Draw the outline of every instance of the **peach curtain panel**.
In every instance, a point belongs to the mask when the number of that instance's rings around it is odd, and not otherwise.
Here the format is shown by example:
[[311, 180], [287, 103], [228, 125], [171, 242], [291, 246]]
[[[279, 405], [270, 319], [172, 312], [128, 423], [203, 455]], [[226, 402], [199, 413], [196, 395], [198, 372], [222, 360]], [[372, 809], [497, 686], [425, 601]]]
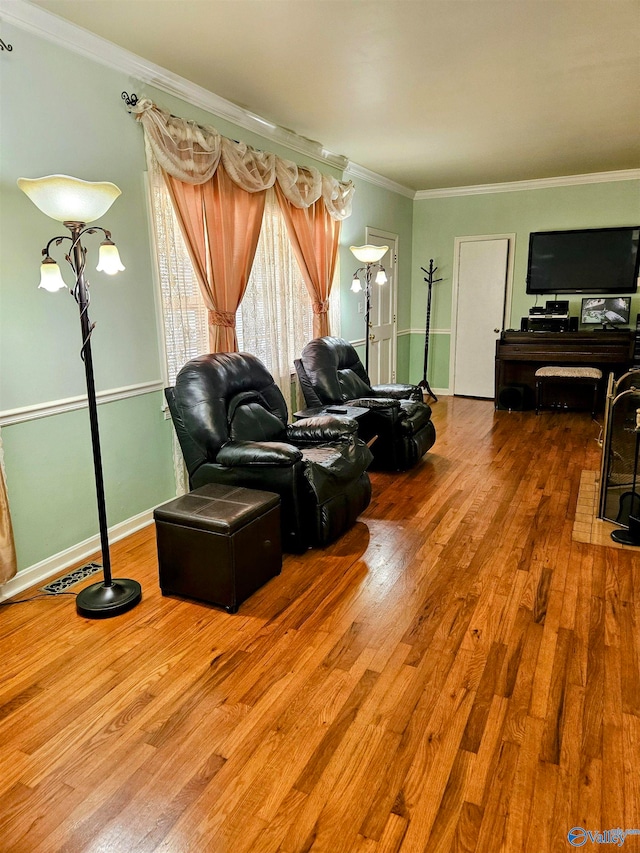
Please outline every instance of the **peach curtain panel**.
[[319, 200], [307, 208], [297, 208], [285, 197], [279, 185], [276, 183], [276, 195], [287, 226], [288, 233], [313, 306], [313, 337], [322, 337], [330, 334], [329, 313], [329, 295], [335, 271], [341, 222], [331, 218], [323, 202]]
[[2, 443], [0, 437], [0, 585], [4, 584], [17, 574], [17, 561], [8, 499], [5, 482], [4, 471], [2, 467]]
[[165, 178], [188, 250], [197, 275], [209, 318], [209, 337], [211, 352], [235, 352], [238, 348], [235, 326], [237, 309], [245, 293], [259, 237], [267, 191], [251, 193], [242, 189], [231, 180], [224, 166], [220, 164], [212, 177], [204, 184], [188, 184], [165, 173]]

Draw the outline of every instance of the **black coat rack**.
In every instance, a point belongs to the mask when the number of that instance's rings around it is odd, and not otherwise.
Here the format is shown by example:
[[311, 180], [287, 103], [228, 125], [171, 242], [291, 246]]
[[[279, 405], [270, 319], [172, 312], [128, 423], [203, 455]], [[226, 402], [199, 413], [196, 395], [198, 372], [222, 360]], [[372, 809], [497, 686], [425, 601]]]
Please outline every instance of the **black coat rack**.
[[430, 330], [431, 304], [432, 296], [432, 288], [433, 284], [442, 280], [442, 278], [433, 278], [438, 268], [434, 266], [433, 258], [429, 260], [429, 269], [420, 268], [426, 275], [424, 279], [428, 287], [425, 332], [423, 379], [417, 384], [426, 391], [427, 395], [437, 402], [438, 399], [432, 390], [427, 379], [428, 357]]

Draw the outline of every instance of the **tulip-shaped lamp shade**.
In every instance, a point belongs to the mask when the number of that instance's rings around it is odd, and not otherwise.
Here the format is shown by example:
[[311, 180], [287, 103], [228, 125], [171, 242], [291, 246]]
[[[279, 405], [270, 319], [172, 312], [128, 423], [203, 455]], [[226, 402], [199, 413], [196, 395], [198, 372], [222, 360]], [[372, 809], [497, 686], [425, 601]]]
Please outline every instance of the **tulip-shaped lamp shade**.
[[60, 269], [57, 263], [52, 258], [48, 257], [42, 262], [41, 269], [41, 275], [39, 287], [50, 292], [56, 292], [67, 287], [62, 277]]
[[100, 244], [99, 251], [99, 260], [96, 269], [98, 271], [104, 272], [109, 275], [114, 275], [119, 272], [126, 270], [121, 261], [117, 247], [111, 240], [107, 239]]
[[359, 262], [367, 264], [379, 262], [388, 250], [389, 246], [381, 246], [366, 245], [362, 246], [351, 246], [350, 250]]
[[383, 285], [387, 283], [387, 277], [384, 269], [380, 269], [376, 275], [375, 282], [379, 285]]
[[104, 215], [121, 192], [117, 186], [109, 182], [90, 182], [64, 175], [52, 175], [36, 179], [20, 178], [17, 182], [19, 187], [43, 213], [60, 222], [72, 221], [86, 223], [92, 222]]

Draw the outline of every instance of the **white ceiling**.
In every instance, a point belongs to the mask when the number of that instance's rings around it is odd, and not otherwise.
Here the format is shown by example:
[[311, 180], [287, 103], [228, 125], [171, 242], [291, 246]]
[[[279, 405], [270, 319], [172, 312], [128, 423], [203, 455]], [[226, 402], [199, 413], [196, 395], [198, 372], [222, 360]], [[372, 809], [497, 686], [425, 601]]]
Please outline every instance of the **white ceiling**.
[[640, 168], [640, 0], [306, 0], [33, 0], [34, 3], [280, 126], [317, 141], [331, 151], [411, 189], [422, 190]]

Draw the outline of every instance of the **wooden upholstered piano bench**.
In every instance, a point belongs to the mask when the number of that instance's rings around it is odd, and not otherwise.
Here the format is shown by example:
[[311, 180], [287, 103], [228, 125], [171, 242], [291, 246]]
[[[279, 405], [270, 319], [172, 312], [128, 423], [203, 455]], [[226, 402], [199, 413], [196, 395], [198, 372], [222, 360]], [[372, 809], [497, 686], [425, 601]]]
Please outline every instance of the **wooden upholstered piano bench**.
[[546, 366], [535, 371], [536, 391], [536, 415], [543, 407], [561, 409], [574, 408], [576, 400], [575, 389], [584, 386], [592, 390], [591, 415], [595, 417], [598, 400], [598, 394], [602, 373], [600, 369], [592, 367]]
[[160, 587], [163, 594], [191, 598], [224, 607], [230, 613], [235, 613], [241, 603], [272, 578], [280, 573], [282, 565], [279, 495], [270, 492], [209, 483], [154, 510], [158, 554]]

